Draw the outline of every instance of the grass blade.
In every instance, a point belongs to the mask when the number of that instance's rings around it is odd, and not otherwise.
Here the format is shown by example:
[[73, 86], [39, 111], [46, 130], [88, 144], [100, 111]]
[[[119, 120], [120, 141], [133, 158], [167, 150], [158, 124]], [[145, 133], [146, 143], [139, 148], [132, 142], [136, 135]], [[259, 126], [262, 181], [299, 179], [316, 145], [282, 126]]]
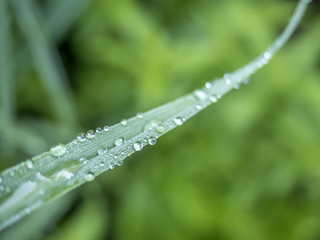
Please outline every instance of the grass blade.
[[159, 137], [180, 125], [209, 105], [218, 101], [219, 98], [243, 82], [260, 68], [265, 65], [276, 52], [287, 40], [297, 26], [306, 9], [308, 1], [300, 1], [289, 24], [283, 33], [262, 55], [238, 70], [212, 82], [206, 83], [204, 87], [182, 97], [174, 101], [127, 120], [123, 120], [119, 123], [110, 127], [99, 128], [95, 131], [90, 131], [86, 134], [81, 134], [69, 144], [54, 146], [51, 150], [4, 171], [0, 176], [0, 229], [4, 228], [45, 203], [57, 198], [88, 181], [92, 181], [98, 175], [123, 163], [124, 159], [147, 145], [154, 145]]
[[50, 32], [53, 37], [57, 42], [62, 39], [66, 32], [68, 31], [79, 16], [89, 4], [91, 0], [61, 0], [59, 1], [50, 1], [48, 8], [48, 16], [46, 20], [48, 28]]
[[4, 146], [3, 150], [10, 151], [13, 144], [10, 137], [12, 134], [13, 129], [12, 125], [14, 112], [14, 102], [13, 86], [14, 82], [12, 76], [12, 54], [11, 23], [11, 17], [9, 13], [7, 4], [7, 0], [0, 0], [0, 53], [1, 51], [0, 58], [0, 114], [1, 117], [0, 122], [0, 127], [2, 131], [8, 140], [6, 143], [10, 146]]
[[54, 110], [58, 118], [64, 122], [72, 124], [76, 122], [73, 102], [70, 96], [67, 85], [66, 77], [58, 54], [51, 43], [47, 33], [41, 26], [39, 13], [31, 0], [21, 1], [16, 0], [11, 2], [15, 11], [19, 26], [27, 41], [32, 55], [35, 66], [47, 91]]

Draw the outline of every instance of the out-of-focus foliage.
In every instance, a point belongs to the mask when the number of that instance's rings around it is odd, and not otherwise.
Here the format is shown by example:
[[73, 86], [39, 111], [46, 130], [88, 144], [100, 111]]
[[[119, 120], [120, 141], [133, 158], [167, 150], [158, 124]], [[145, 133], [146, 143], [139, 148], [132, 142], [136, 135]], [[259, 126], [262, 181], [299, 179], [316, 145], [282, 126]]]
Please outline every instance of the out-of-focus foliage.
[[[194, 239], [275, 239], [314, 240], [320, 237], [319, 221], [320, 201], [320, 30], [319, 5], [315, 2], [311, 5], [303, 22], [296, 34], [268, 65], [251, 79], [250, 84], [225, 96], [220, 102], [189, 121], [185, 125], [160, 139], [157, 145], [136, 154], [121, 167], [102, 175], [94, 182], [81, 187], [78, 191], [53, 204], [43, 208], [20, 223], [10, 228], [1, 236], [5, 239]], [[35, 1], [25, 0], [26, 5], [22, 7], [7, 3], [6, 16], [9, 26], [0, 36], [6, 36], [0, 48], [10, 52], [10, 58], [3, 58], [12, 75], [6, 75], [10, 81], [1, 80], [0, 149], [0, 168], [5, 168], [45, 150], [50, 145], [71, 140], [78, 131], [115, 123], [140, 111], [145, 111], [182, 95], [210, 80], [243, 65], [264, 50], [285, 25], [295, 6], [295, 1], [177, 0], [119, 0], [115, 1], [95, 0], [88, 1], [60, 0]], [[49, 83], [50, 79], [41, 67], [57, 71], [57, 81], [51, 79], [54, 87], [64, 86], [60, 92], [54, 92]], [[73, 116], [63, 117], [68, 107], [56, 105], [60, 96], [65, 97], [68, 105], [76, 112]], [[64, 63], [65, 77], [59, 63]], [[42, 56], [41, 65], [37, 56]]]

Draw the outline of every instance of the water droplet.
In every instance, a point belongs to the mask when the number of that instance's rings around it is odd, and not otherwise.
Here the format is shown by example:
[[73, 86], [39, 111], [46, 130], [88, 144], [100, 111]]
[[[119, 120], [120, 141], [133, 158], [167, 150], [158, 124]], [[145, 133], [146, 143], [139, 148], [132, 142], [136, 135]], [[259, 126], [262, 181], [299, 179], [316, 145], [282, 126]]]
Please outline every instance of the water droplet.
[[104, 167], [105, 165], [105, 163], [104, 162], [100, 162], [99, 165], [100, 167]]
[[31, 160], [27, 160], [25, 163], [27, 168], [30, 169], [34, 168], [33, 167], [33, 162]]
[[77, 137], [75, 138], [80, 142], [84, 142], [86, 139], [86, 137], [84, 133], [79, 133]]
[[127, 125], [127, 121], [128, 120], [124, 119], [121, 121], [121, 125], [126, 126]]
[[86, 137], [90, 139], [93, 139], [96, 135], [95, 136], [95, 131], [91, 130], [90, 130], [86, 133]]
[[159, 125], [156, 127], [156, 131], [159, 133], [161, 133], [165, 132], [166, 129], [165, 128], [163, 125]]
[[202, 108], [202, 106], [200, 105], [196, 105], [196, 107], [194, 107], [198, 110], [201, 110]]
[[143, 148], [143, 144], [141, 142], [137, 142], [133, 144], [133, 146], [134, 150], [139, 151]]
[[158, 120], [153, 120], [149, 121], [146, 125], [145, 124], [144, 131], [147, 131], [157, 127], [160, 123], [160, 121]]
[[212, 103], [216, 103], [218, 100], [218, 98], [216, 94], [214, 94], [210, 96], [209, 99]]
[[66, 149], [65, 145], [61, 144], [57, 144], [59, 145], [54, 146], [50, 149], [50, 153], [54, 156], [56, 157], [60, 157], [66, 153], [67, 151], [67, 147]]
[[102, 148], [98, 149], [98, 155], [101, 155], [106, 153], [107, 151], [107, 149], [105, 148]]
[[104, 126], [103, 130], [106, 132], [110, 131], [109, 130], [109, 127], [108, 126]]
[[237, 90], [240, 88], [240, 85], [238, 84], [236, 84], [232, 87]]
[[271, 54], [267, 51], [266, 52], [265, 51], [263, 55], [265, 59], [269, 60], [271, 58]]
[[211, 89], [212, 85], [210, 82], [206, 82], [205, 84], [205, 88], [209, 89], [210, 87]]
[[96, 129], [96, 133], [102, 133], [103, 129], [101, 127], [97, 127]]
[[229, 85], [233, 82], [232, 81], [230, 75], [231, 74], [226, 73], [226, 75], [225, 73], [223, 77], [224, 79], [226, 84]]
[[57, 178], [61, 178], [70, 179], [75, 176], [74, 175], [74, 174], [64, 169], [55, 174], [56, 179]]
[[2, 177], [0, 177], [0, 184], [2, 181]]
[[139, 112], [137, 114], [138, 119], [139, 118], [143, 118], [143, 113]]
[[109, 170], [110, 168], [111, 170], [115, 168], [116, 167], [112, 164], [110, 164], [109, 166]]
[[116, 163], [117, 166], [121, 166], [123, 163], [123, 161], [121, 160]]
[[115, 145], [118, 146], [122, 145], [124, 143], [124, 139], [123, 138], [119, 138], [115, 140]]
[[148, 143], [151, 145], [155, 145], [157, 141], [156, 138], [152, 137], [148, 139]]
[[180, 117], [176, 117], [173, 121], [174, 121], [174, 123], [178, 126], [182, 125], [184, 121], [184, 119]]
[[80, 162], [83, 164], [85, 164], [89, 161], [85, 158], [83, 156], [81, 159], [80, 157]]
[[194, 92], [194, 96], [200, 100], [202, 101], [203, 100], [207, 98], [207, 95], [204, 91], [200, 90], [195, 90]]
[[90, 172], [87, 173], [87, 175], [86, 173], [84, 177], [85, 181], [90, 182], [88, 181], [93, 181], [95, 178], [94, 174]]

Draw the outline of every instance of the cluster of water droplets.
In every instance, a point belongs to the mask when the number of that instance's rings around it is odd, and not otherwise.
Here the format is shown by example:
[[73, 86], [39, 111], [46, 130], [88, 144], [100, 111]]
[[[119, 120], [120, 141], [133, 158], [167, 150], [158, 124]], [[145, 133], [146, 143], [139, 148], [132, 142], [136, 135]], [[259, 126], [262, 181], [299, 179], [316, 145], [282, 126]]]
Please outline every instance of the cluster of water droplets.
[[[104, 171], [109, 169], [113, 169], [117, 166], [121, 166], [123, 164], [123, 160], [134, 152], [140, 151], [147, 145], [156, 145], [158, 135], [165, 133], [167, 129], [159, 120], [152, 120], [147, 122], [146, 122], [142, 130], [141, 137], [137, 137], [135, 141], [135, 138], [127, 140], [123, 137], [119, 137], [115, 139], [112, 145], [102, 146], [97, 149], [96, 156], [89, 160], [83, 157], [79, 159], [81, 164], [81, 165], [85, 166], [84, 170], [83, 179], [86, 181], [92, 181], [100, 173]], [[78, 141], [76, 142], [79, 143], [95, 138], [96, 135], [103, 133], [109, 132], [110, 128], [108, 126], [102, 127], [104, 128], [98, 127], [95, 132], [91, 130], [86, 133], [88, 134], [80, 133], [74, 141]], [[59, 150], [61, 150], [62, 145], [61, 144], [54, 147], [52, 154], [56, 155], [57, 157], [62, 155]], [[123, 119], [120, 123], [121, 126], [127, 126], [129, 120]], [[143, 119], [145, 114], [141, 113], [137, 113], [136, 117], [139, 119]], [[176, 125], [181, 125], [178, 118], [175, 121], [177, 122]], [[152, 131], [155, 134], [151, 134]], [[180, 120], [182, 122], [185, 120]]]
[[[134, 152], [141, 151], [145, 146], [150, 145], [155, 145], [159, 136], [167, 131], [167, 128], [163, 125], [161, 121], [156, 119], [145, 122], [144, 126], [140, 135], [128, 140], [123, 137], [119, 137], [115, 139], [113, 145], [100, 147], [97, 151], [98, 160], [96, 161], [84, 175], [84, 181], [92, 181], [96, 175], [108, 169], [113, 169], [117, 166], [121, 166], [123, 164], [123, 160]], [[177, 126], [181, 125], [186, 119], [178, 117], [173, 120], [173, 123]], [[137, 119], [143, 119], [144, 117], [143, 113], [137, 113]], [[127, 120], [123, 120], [119, 123], [123, 126], [126, 126], [128, 122]], [[83, 158], [80, 160], [82, 164], [87, 164], [89, 161]]]
[[22, 177], [35, 168], [32, 160], [28, 160], [24, 162], [20, 164], [19, 163], [19, 167], [14, 168], [7, 172], [0, 175], [0, 196], [4, 193], [9, 193], [11, 190], [10, 185], [15, 182], [16, 179]]
[[[146, 145], [155, 145], [159, 136], [176, 127], [184, 124], [184, 122], [196, 112], [201, 110], [212, 103], [216, 103], [221, 97], [224, 92], [218, 92], [220, 88], [215, 86], [215, 82], [206, 82], [204, 87], [193, 92], [190, 96], [195, 100], [193, 110], [183, 111], [170, 119], [168, 119], [163, 122], [157, 119], [146, 121], [142, 130], [141, 134], [131, 139], [126, 140], [124, 137], [119, 137], [115, 139], [111, 145], [101, 146], [96, 150], [96, 155], [87, 159], [83, 157], [79, 159], [81, 165], [85, 166], [84, 181], [91, 181], [100, 173], [108, 169], [113, 169], [117, 166], [122, 165], [124, 159], [129, 156], [134, 152], [141, 151]], [[73, 142], [75, 144], [80, 144], [86, 141], [90, 141], [100, 134], [104, 134], [110, 132], [110, 127], [106, 126], [96, 128], [96, 130], [90, 130], [85, 133], [80, 133]], [[230, 74], [225, 74], [222, 79], [218, 80], [224, 82], [224, 86], [233, 86], [234, 88], [238, 88], [241, 81], [235, 78]], [[50, 154], [58, 158], [60, 158], [69, 151], [63, 144], [58, 144], [50, 149]], [[128, 127], [130, 120], [124, 119], [120, 122], [119, 126]], [[58, 176], [68, 178], [73, 176], [62, 171]], [[136, 116], [137, 119], [144, 119], [144, 114], [139, 112]], [[269, 58], [268, 54], [264, 53], [265, 58]], [[92, 159], [97, 159], [93, 161]]]
[[[216, 103], [221, 97], [221, 94], [219, 94], [213, 90], [214, 83], [210, 82], [206, 82], [204, 88], [195, 90], [193, 93], [194, 98], [197, 100], [196, 105], [195, 103], [194, 108], [198, 111], [202, 110], [210, 104], [212, 103]], [[181, 125], [179, 119], [175, 120], [174, 121], [176, 125]]]
[[[95, 138], [98, 135], [96, 134], [100, 134], [104, 132], [108, 132], [109, 130], [109, 126], [104, 126], [103, 128], [101, 127], [97, 127], [96, 130], [90, 130], [85, 133], [82, 132], [78, 134], [78, 136], [72, 141], [74, 145], [75, 144], [76, 144], [84, 142], [87, 140], [91, 140]], [[126, 120], [122, 120], [121, 123], [122, 125], [126, 125], [127, 123], [127, 121]]]
[[[215, 86], [216, 82], [206, 82], [203, 88], [194, 91], [191, 96], [196, 100], [193, 106], [193, 110], [181, 112], [181, 113], [163, 122], [157, 119], [150, 120], [145, 123], [141, 133], [138, 137], [126, 140], [124, 137], [119, 137], [115, 139], [111, 145], [105, 146], [100, 146], [96, 151], [96, 155], [92, 157], [94, 158], [98, 157], [99, 161], [92, 161], [90, 156], [90, 161], [84, 157], [79, 158], [81, 165], [88, 167], [84, 176], [84, 181], [92, 181], [97, 174], [108, 169], [112, 169], [123, 164], [123, 159], [135, 152], [140, 151], [147, 145], [155, 145], [159, 136], [176, 127], [183, 125], [186, 120], [193, 115], [190, 111], [196, 112], [201, 110], [212, 103], [216, 103], [226, 91], [220, 89], [219, 86]], [[81, 133], [73, 140], [73, 144], [78, 144], [95, 139], [100, 134], [108, 133], [111, 130], [109, 126], [95, 128], [97, 130], [90, 130], [85, 133]], [[244, 82], [239, 76], [237, 79], [236, 74], [230, 74], [226, 73], [222, 78], [217, 80], [227, 89], [226, 86], [231, 86], [236, 89], [238, 89], [240, 84]], [[66, 146], [62, 144], [59, 144], [52, 147], [50, 150], [51, 155], [60, 159], [65, 154], [69, 152]], [[265, 65], [271, 57], [270, 53], [266, 51], [263, 55], [264, 61], [260, 61]], [[70, 178], [74, 176], [66, 172], [60, 172], [57, 176], [59, 177]], [[118, 126], [127, 127], [130, 120], [123, 119]], [[137, 119], [144, 119], [144, 114], [139, 112], [136, 116]]]

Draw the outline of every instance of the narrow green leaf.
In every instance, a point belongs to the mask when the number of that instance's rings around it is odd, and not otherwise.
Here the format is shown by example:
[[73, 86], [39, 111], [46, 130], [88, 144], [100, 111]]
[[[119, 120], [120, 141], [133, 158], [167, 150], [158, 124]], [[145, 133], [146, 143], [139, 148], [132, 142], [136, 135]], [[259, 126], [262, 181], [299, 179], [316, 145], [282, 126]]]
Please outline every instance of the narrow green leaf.
[[24, 162], [1, 173], [0, 178], [0, 229], [4, 228], [45, 203], [61, 196], [67, 192], [86, 182], [91, 181], [100, 174], [122, 164], [125, 158], [148, 145], [154, 145], [159, 137], [171, 130], [181, 125], [187, 120], [211, 104], [216, 102], [225, 94], [245, 81], [260, 68], [267, 64], [279, 48], [285, 43], [300, 21], [306, 9], [308, 0], [301, 0], [290, 22], [285, 30], [275, 42], [261, 55], [248, 64], [238, 70], [212, 82], [207, 82], [204, 87], [182, 97], [174, 101], [142, 114], [142, 113], [128, 120], [123, 120], [114, 126], [101, 128], [89, 131], [85, 134], [81, 134], [74, 140], [66, 145], [61, 144], [51, 148], [51, 150]]
[[50, 1], [48, 8], [48, 16], [46, 20], [48, 28], [53, 38], [57, 41], [61, 40], [65, 34], [71, 27], [78, 17], [84, 10], [89, 4], [92, 0], [61, 0], [59, 1]]
[[11, 148], [13, 144], [11, 137], [13, 129], [12, 124], [14, 112], [14, 100], [13, 87], [14, 81], [12, 78], [12, 50], [11, 27], [11, 17], [9, 13], [7, 4], [7, 0], [0, 0], [0, 63], [0, 119], [0, 128], [9, 141], [5, 141], [10, 146], [5, 146], [5, 151]]
[[76, 122], [73, 102], [68, 91], [68, 87], [66, 83], [66, 76], [61, 61], [57, 52], [54, 48], [52, 41], [50, 41], [49, 35], [47, 29], [43, 29], [40, 23], [42, 21], [38, 10], [33, 3], [33, 0], [29, 0], [23, 1], [15, 0], [11, 2], [15, 12], [20, 28], [26, 39], [33, 58], [33, 61], [38, 72], [49, 95], [49, 99], [58, 118], [64, 122], [73, 124]]

